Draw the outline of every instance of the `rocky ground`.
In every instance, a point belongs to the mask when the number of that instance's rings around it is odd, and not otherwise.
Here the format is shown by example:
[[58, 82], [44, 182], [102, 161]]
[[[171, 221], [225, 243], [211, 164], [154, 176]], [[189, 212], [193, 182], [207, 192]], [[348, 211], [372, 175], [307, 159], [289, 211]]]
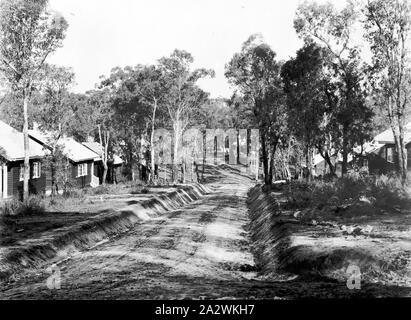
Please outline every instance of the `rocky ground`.
[[24, 274], [17, 280], [4, 285], [0, 290], [0, 299], [292, 299], [304, 297], [318, 297], [322, 298], [337, 297], [362, 297], [411, 296], [410, 287], [375, 283], [362, 283], [361, 290], [349, 290], [345, 282], [330, 278], [308, 275], [279, 278], [267, 277], [263, 271], [250, 230], [250, 218], [247, 203], [247, 193], [254, 183], [250, 179], [231, 170], [216, 170], [208, 181], [214, 192], [180, 209], [150, 220], [136, 226], [127, 233], [104, 242], [89, 250], [79, 252], [58, 264], [61, 275], [61, 289], [49, 289], [47, 285], [51, 270], [41, 269], [33, 270]]

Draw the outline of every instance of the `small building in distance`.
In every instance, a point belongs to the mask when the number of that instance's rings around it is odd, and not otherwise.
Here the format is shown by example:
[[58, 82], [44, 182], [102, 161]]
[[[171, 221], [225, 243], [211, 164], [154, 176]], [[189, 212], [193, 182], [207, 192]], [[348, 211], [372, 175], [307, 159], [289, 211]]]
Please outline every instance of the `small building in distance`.
[[[391, 127], [374, 137], [373, 141], [364, 145], [364, 151], [366, 160], [370, 174], [384, 174], [395, 171], [395, 160], [397, 156], [397, 152], [396, 152], [394, 136]], [[404, 127], [404, 140], [407, 151], [407, 155], [408, 161], [407, 166], [408, 170], [411, 170], [411, 122]]]
[[[83, 145], [98, 155], [98, 156], [94, 161], [94, 175], [99, 178], [99, 183], [102, 184], [104, 169], [102, 159], [103, 150], [103, 146], [98, 142], [94, 141], [95, 140], [89, 138], [87, 142], [83, 142]], [[122, 172], [123, 160], [116, 154], [112, 154], [114, 155], [109, 156], [107, 178], [107, 182], [112, 183], [117, 183], [117, 178], [121, 176]]]
[[[349, 170], [352, 170], [356, 166], [365, 169], [368, 173], [377, 175], [390, 173], [396, 171], [395, 162], [397, 155], [393, 133], [391, 128], [390, 128], [373, 137], [373, 140], [355, 148], [353, 153], [348, 155], [348, 162]], [[405, 126], [404, 139], [407, 152], [407, 164], [408, 170], [411, 170], [411, 122]], [[320, 176], [329, 173], [329, 169], [327, 163], [318, 153], [314, 158], [315, 172], [317, 176]], [[341, 169], [342, 157], [340, 153], [339, 155], [331, 157], [332, 164], [336, 166], [336, 172], [337, 176], [341, 176]]]

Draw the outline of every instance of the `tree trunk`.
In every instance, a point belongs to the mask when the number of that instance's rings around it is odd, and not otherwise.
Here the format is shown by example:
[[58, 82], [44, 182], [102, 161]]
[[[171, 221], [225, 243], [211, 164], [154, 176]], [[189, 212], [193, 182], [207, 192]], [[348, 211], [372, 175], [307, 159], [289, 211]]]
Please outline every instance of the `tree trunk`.
[[348, 170], [348, 144], [347, 129], [347, 125], [344, 124], [343, 129], [343, 139], [342, 144], [343, 142], [342, 154], [343, 158], [342, 163], [342, 177], [343, 177], [347, 174]]
[[182, 163], [182, 181], [184, 185], [186, 182], [186, 165], [185, 158]]
[[56, 171], [55, 166], [56, 168], [55, 159], [53, 159], [51, 165], [51, 182], [52, 186], [51, 195], [54, 196], [56, 195]]
[[179, 170], [178, 171], [179, 159], [179, 144], [181, 132], [180, 125], [180, 121], [178, 120], [173, 124], [174, 130], [174, 137], [173, 164], [173, 170], [172, 168], [173, 174], [173, 183], [175, 183], [178, 178], [178, 174]]
[[23, 194], [23, 200], [27, 200], [29, 196], [29, 178], [30, 174], [29, 155], [29, 147], [28, 124], [28, 110], [29, 98], [28, 94], [24, 89], [23, 94], [24, 98], [23, 103], [23, 112], [24, 122], [23, 126], [24, 146], [24, 171]]
[[[102, 135], [101, 128], [100, 124], [98, 127], [99, 133], [100, 143], [102, 147], [102, 157], [103, 169], [102, 185], [106, 184], [107, 175], [108, 171], [108, 148], [109, 138], [109, 134], [108, 130], [103, 132], [104, 137]], [[104, 142], [103, 139], [103, 137], [104, 138]]]
[[306, 178], [307, 182], [311, 182], [311, 172], [312, 174], [311, 167], [311, 163], [309, 154], [310, 150], [309, 152], [309, 148], [307, 145], [306, 152], [306, 165], [307, 173]]
[[107, 176], [108, 170], [108, 166], [106, 160], [104, 163], [103, 161], [103, 165], [104, 171], [103, 169], [102, 185], [105, 185], [106, 183]]
[[269, 169], [269, 173], [268, 178], [270, 182], [269, 184], [271, 185], [275, 179], [275, 167], [274, 163], [276, 150], [278, 142], [278, 141], [277, 137], [273, 142], [271, 146], [271, 151]]
[[395, 144], [396, 150], [396, 165], [398, 169], [402, 182], [405, 183], [407, 179], [407, 153], [406, 148], [404, 142], [404, 138], [403, 126], [399, 123], [397, 128], [394, 127], [393, 130]]
[[330, 174], [333, 176], [335, 176], [335, 167], [333, 166], [329, 155], [327, 151], [324, 156], [324, 158], [326, 162], [329, 167], [330, 171]]
[[271, 183], [272, 179], [270, 179], [269, 174], [268, 162], [268, 158], [266, 146], [266, 140], [264, 132], [264, 130], [260, 129], [261, 145], [263, 165], [264, 179], [265, 185], [271, 185]]
[[154, 178], [155, 168], [155, 159], [154, 154], [155, 156], [154, 147], [154, 137], [155, 125], [155, 121], [157, 106], [157, 101], [158, 100], [154, 99], [153, 111], [151, 127], [150, 143], [151, 149], [150, 147], [151, 165], [151, 169], [150, 182], [153, 182]]
[[[204, 180], [204, 175], [206, 160], [206, 134], [204, 130], [202, 137], [203, 135], [203, 158], [202, 165], [201, 182], [205, 181]], [[198, 182], [200, 182], [199, 180]]]

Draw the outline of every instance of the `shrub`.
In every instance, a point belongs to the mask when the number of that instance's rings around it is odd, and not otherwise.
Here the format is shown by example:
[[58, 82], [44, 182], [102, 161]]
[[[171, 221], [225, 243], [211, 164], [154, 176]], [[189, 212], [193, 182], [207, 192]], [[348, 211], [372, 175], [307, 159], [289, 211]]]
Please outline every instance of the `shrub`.
[[110, 193], [111, 189], [109, 186], [105, 185], [99, 185], [98, 187], [91, 189], [91, 194], [97, 195], [106, 194]]
[[81, 189], [69, 189], [65, 191], [63, 195], [64, 198], [73, 198], [80, 199], [84, 198], [86, 191], [85, 191]]
[[347, 204], [358, 203], [367, 199], [376, 207], [383, 209], [388, 209], [397, 206], [405, 208], [409, 207], [411, 203], [410, 195], [406, 188], [402, 184], [400, 179], [395, 176], [365, 176], [361, 174], [353, 174], [346, 177], [332, 180], [323, 180], [313, 181], [309, 183], [301, 181], [293, 181], [286, 192], [288, 208], [301, 208], [314, 207], [321, 208], [325, 206], [337, 206]]
[[14, 199], [5, 202], [1, 207], [1, 211], [2, 215], [7, 216], [16, 216], [35, 215], [44, 213], [45, 207], [43, 199], [37, 196], [30, 196], [27, 200], [21, 201]]
[[1, 214], [4, 216], [12, 216], [16, 215], [20, 208], [22, 204], [22, 202], [16, 199], [12, 199], [8, 201], [6, 201], [1, 205], [0, 210]]
[[132, 191], [129, 193], [134, 194], [146, 194], [150, 192], [149, 188], [148, 188], [145, 186], [134, 186]]

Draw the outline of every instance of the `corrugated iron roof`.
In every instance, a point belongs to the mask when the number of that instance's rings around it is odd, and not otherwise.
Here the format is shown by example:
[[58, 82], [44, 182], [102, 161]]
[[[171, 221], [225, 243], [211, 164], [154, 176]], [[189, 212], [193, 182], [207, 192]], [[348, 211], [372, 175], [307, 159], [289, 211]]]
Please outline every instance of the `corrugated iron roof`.
[[[94, 159], [99, 156], [97, 154], [86, 147], [82, 144], [70, 137], [63, 136], [59, 140], [59, 144], [63, 147], [63, 152], [68, 158], [74, 162], [79, 162]], [[49, 140], [51, 135], [50, 133], [42, 132], [38, 130], [29, 130], [29, 135], [33, 138], [39, 141], [44, 145], [49, 146]]]
[[[103, 152], [103, 148], [101, 144], [98, 142], [92, 141], [94, 142], [88, 141], [90, 142], [83, 142], [84, 147], [85, 146], [97, 154], [101, 157]], [[114, 154], [113, 158], [114, 162], [114, 165], [118, 165], [123, 163], [123, 161], [118, 155]]]
[[[24, 138], [23, 133], [16, 130], [7, 124], [0, 120], [0, 146], [5, 152], [5, 158], [9, 161], [16, 161], [24, 159]], [[29, 158], [40, 158], [45, 156], [47, 152], [42, 145], [33, 140], [29, 139]]]
[[[374, 137], [374, 141], [381, 144], [394, 144], [394, 137], [391, 127], [383, 132]], [[406, 124], [404, 128], [404, 139], [406, 144], [410, 142], [411, 140], [411, 122], [407, 124]]]

